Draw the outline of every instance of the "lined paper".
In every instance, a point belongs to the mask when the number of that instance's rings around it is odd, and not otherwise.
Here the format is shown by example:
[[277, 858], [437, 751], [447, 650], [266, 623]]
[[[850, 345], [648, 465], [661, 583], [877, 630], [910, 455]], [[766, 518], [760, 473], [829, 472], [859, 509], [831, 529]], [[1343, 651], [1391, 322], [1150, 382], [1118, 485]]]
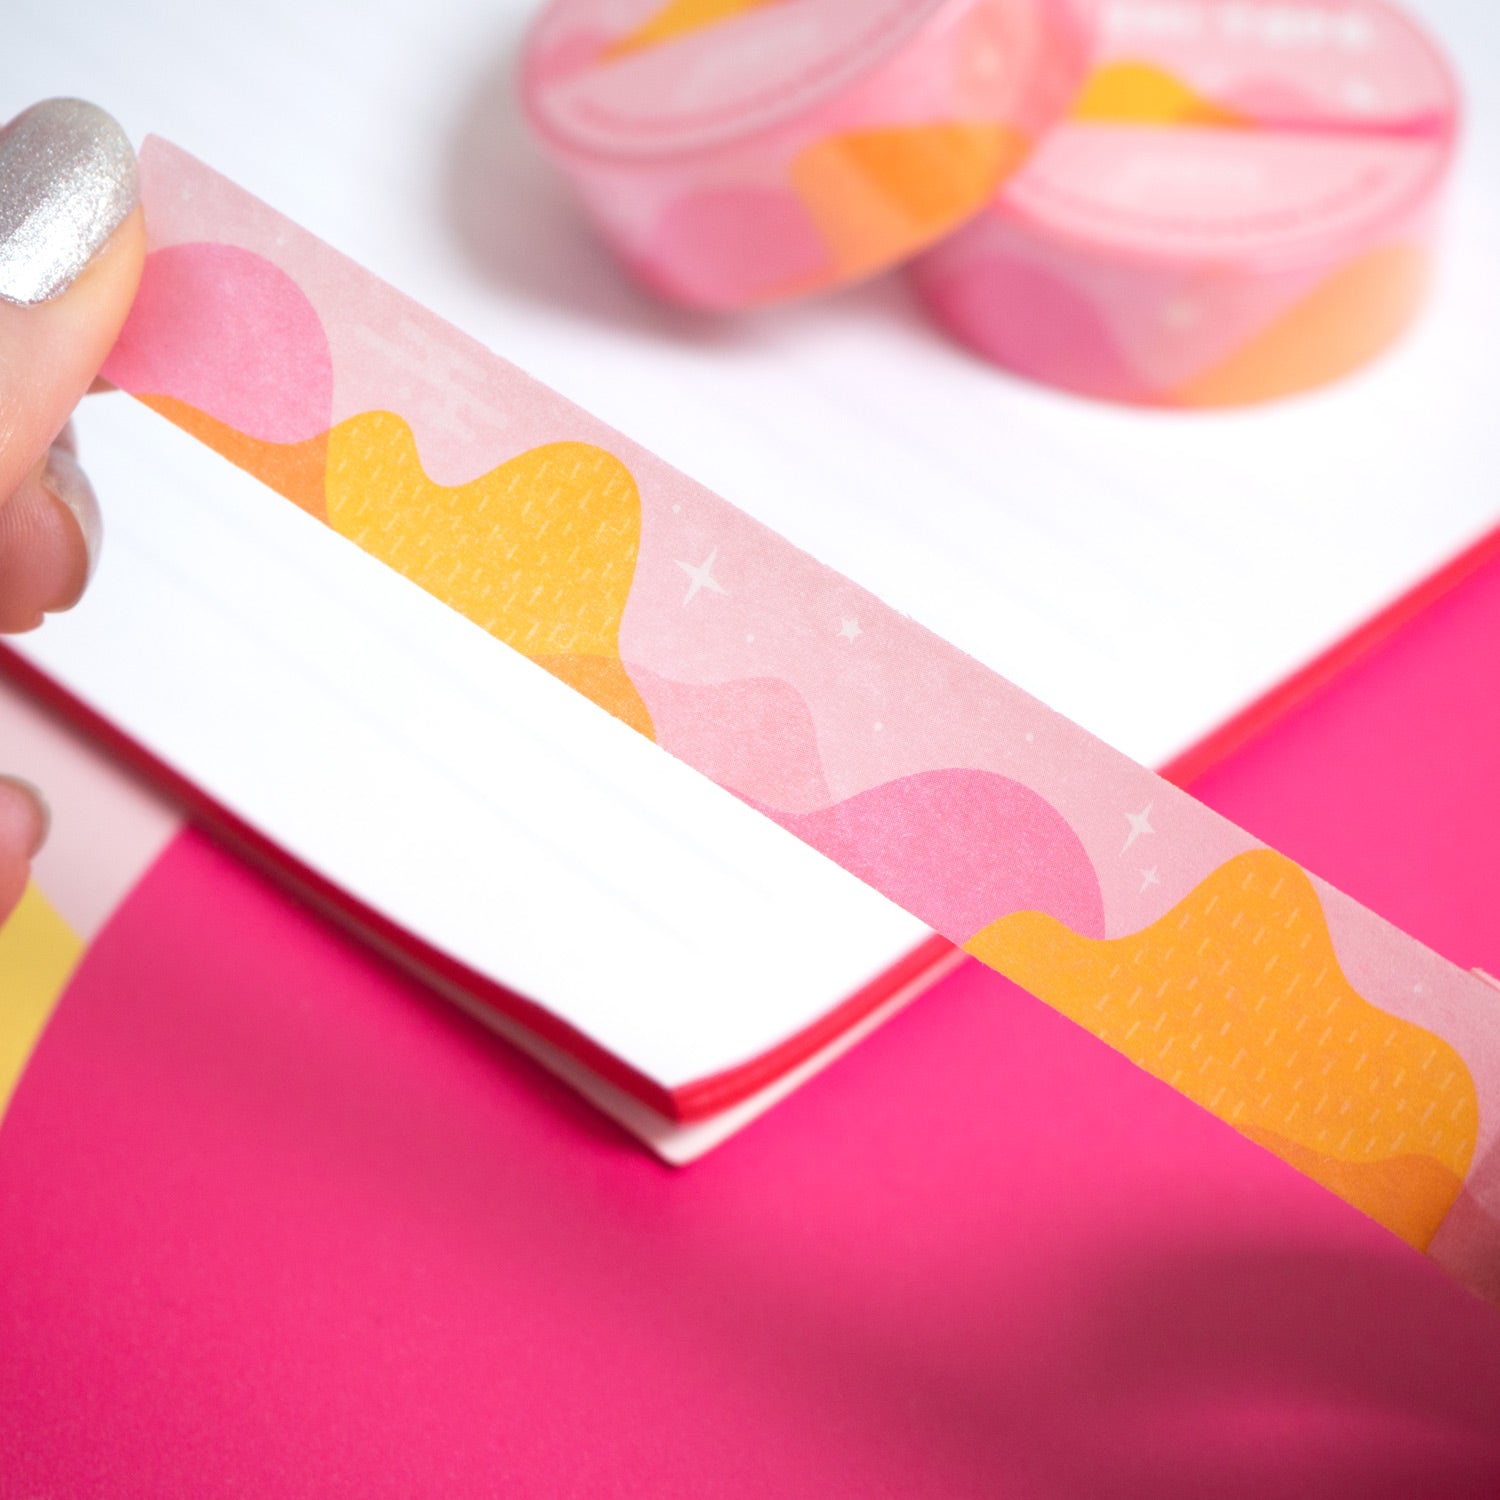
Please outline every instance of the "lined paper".
[[[1160, 764], [1496, 522], [1489, 364], [1500, 337], [1500, 107], [1500, 29], [1490, 8], [1443, 0], [1414, 6], [1455, 49], [1472, 83], [1469, 144], [1456, 187], [1445, 272], [1429, 316], [1390, 358], [1337, 388], [1263, 410], [1184, 417], [1113, 409], [1025, 386], [977, 363], [925, 324], [898, 278], [739, 322], [690, 317], [655, 305], [607, 259], [520, 128], [508, 80], [527, 3], [389, 0], [350, 12], [329, 0], [272, 0], [255, 10], [150, 0], [128, 9], [87, 0], [66, 9], [20, 0], [0, 69], [0, 113], [55, 92], [98, 98], [132, 131], [168, 134], [419, 300], [1138, 760]], [[476, 695], [465, 622], [437, 618], [399, 579], [356, 579], [316, 527], [121, 399], [88, 402], [80, 440], [107, 510], [107, 559], [86, 606], [27, 642], [32, 657], [300, 855], [450, 951], [565, 1015], [669, 1086], [745, 1057], [856, 988], [922, 935], [908, 919], [708, 785], [682, 782], [643, 744], [524, 662]], [[545, 809], [504, 789], [549, 765], [555, 774]], [[504, 851], [524, 847], [548, 877], [506, 884]], [[673, 993], [671, 1013], [648, 1008], [645, 976]]]

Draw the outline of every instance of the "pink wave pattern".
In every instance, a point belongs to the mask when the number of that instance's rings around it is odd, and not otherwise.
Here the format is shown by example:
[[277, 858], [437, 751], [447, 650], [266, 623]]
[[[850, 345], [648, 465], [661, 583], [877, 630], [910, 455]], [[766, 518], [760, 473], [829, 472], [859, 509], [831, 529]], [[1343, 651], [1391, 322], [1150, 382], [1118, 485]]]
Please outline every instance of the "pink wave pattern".
[[180, 400], [250, 437], [270, 442], [295, 443], [322, 435], [332, 424], [333, 368], [327, 336], [315, 308], [291, 276], [259, 254], [223, 243], [186, 243], [150, 253], [130, 317], [103, 369], [104, 377], [129, 393], [163, 395]]
[[927, 291], [933, 306], [951, 330], [985, 357], [1038, 382], [1106, 400], [1137, 401], [1148, 395], [1146, 383], [1121, 351], [1103, 315], [1085, 294], [1061, 278], [1002, 255], [991, 254], [931, 279]]
[[705, 685], [675, 682], [632, 663], [626, 669], [649, 711], [658, 744], [727, 789], [754, 803], [794, 815], [827, 806], [831, 799], [820, 756], [813, 717], [802, 695], [784, 680], [768, 677]]
[[663, 213], [645, 255], [639, 258], [638, 271], [669, 294], [708, 307], [737, 305], [827, 271], [830, 251], [800, 198], [786, 188], [738, 186], [700, 192], [678, 199]]
[[1080, 840], [1061, 814], [1038, 794], [1018, 782], [988, 771], [938, 770], [909, 776], [871, 789], [828, 808], [797, 816], [762, 808], [789, 830], [944, 934], [963, 942], [1001, 917], [1022, 911], [1045, 912], [1086, 937], [1104, 936], [1104, 910], [1098, 877]]

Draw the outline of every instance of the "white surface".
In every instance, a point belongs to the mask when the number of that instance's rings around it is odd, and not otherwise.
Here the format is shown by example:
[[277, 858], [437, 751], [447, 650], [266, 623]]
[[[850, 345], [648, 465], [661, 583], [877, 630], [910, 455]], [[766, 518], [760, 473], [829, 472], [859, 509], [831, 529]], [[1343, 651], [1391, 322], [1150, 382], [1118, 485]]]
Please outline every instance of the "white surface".
[[24, 642], [26, 653], [139, 741], [311, 867], [469, 966], [545, 1004], [609, 1050], [671, 1089], [756, 1057], [874, 979], [929, 935], [919, 921], [449, 609], [126, 396], [97, 400], [95, 473], [115, 501], [110, 549], [84, 605]]
[[[1407, 344], [1373, 370], [1326, 393], [1256, 412], [1186, 418], [1110, 409], [1024, 386], [979, 365], [928, 328], [894, 277], [830, 300], [731, 323], [674, 314], [638, 293], [589, 237], [560, 182], [521, 133], [510, 83], [524, 0], [265, 0], [253, 7], [201, 0], [10, 0], [0, 61], [0, 116], [47, 94], [85, 94], [115, 111], [135, 138], [153, 130], [186, 147], [479, 338], [1138, 759], [1159, 764], [1498, 519], [1493, 375], [1500, 322], [1500, 14], [1492, 0], [1429, 0], [1416, 6], [1462, 63], [1472, 104], [1471, 137], [1456, 187], [1446, 274], [1431, 313]], [[106, 566], [84, 611], [43, 631], [37, 649], [126, 725], [152, 713], [182, 741], [167, 758], [238, 745], [213, 790], [303, 853], [337, 842], [361, 894], [558, 1010], [665, 1082], [698, 1076], [761, 1046], [799, 1010], [817, 1012], [917, 936], [914, 924], [523, 662], [465, 703], [440, 681], [476, 682], [475, 632], [392, 576], [382, 637], [326, 594], [295, 591], [296, 570], [312, 565], [356, 588], [340, 543], [175, 434], [138, 437], [143, 416], [121, 401], [96, 403], [80, 426], [110, 525]], [[383, 722], [381, 701], [355, 689], [377, 635], [411, 697], [403, 724]], [[290, 636], [302, 605], [316, 609], [328, 655], [298, 662]], [[645, 974], [671, 978], [673, 1011], [640, 1010]], [[255, 548], [217, 530], [254, 509], [268, 529]], [[151, 557], [162, 563], [162, 596], [141, 604]], [[217, 635], [204, 623], [226, 608], [246, 627]], [[578, 748], [567, 776], [554, 767], [558, 735]], [[176, 624], [164, 643], [148, 631], [151, 612]], [[512, 790], [540, 776], [548, 806]], [[431, 651], [389, 634], [399, 620]], [[606, 834], [568, 840], [588, 817]], [[534, 863], [505, 854], [531, 839]], [[434, 883], [449, 864], [467, 878]]]
[[513, 55], [531, 0], [262, 0], [255, 7], [215, 0], [9, 0], [0, 62], [0, 114], [48, 93], [84, 93], [115, 111], [136, 139], [153, 130], [183, 145], [502, 353], [1138, 759], [1160, 764], [1500, 517], [1493, 387], [1500, 310], [1500, 9], [1490, 0], [1419, 0], [1413, 5], [1459, 62], [1470, 102], [1469, 140], [1456, 185], [1445, 277], [1430, 315], [1403, 347], [1371, 371], [1325, 393], [1248, 414], [1182, 417], [1117, 410], [1026, 387], [978, 364], [927, 327], [895, 277], [825, 302], [730, 323], [674, 314], [635, 291], [579, 223], [565, 190], [521, 132], [511, 89]]

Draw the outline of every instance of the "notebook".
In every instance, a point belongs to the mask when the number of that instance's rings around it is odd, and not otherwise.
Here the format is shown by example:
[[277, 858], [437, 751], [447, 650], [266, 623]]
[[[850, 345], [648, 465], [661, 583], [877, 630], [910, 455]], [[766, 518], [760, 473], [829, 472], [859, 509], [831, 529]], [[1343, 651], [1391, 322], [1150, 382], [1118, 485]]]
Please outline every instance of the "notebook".
[[[684, 323], [641, 302], [593, 252], [509, 117], [505, 29], [523, 15], [455, 5], [440, 41], [471, 41], [470, 98], [434, 84], [433, 34], [413, 16], [339, 38], [348, 65], [264, 116], [253, 145], [265, 191], [320, 230], [400, 278], [415, 292], [715, 485], [746, 508], [1140, 759], [1160, 763], [1430, 567], [1489, 520], [1478, 379], [1434, 388], [1434, 371], [1478, 370], [1496, 303], [1475, 273], [1493, 236], [1493, 201], [1468, 195], [1449, 288], [1426, 326], [1399, 355], [1347, 387], [1285, 407], [1182, 424], [1097, 408], [1013, 386], [950, 352], [916, 320], [895, 283], [735, 329]], [[471, 994], [476, 947], [493, 937], [482, 897], [507, 869], [513, 917], [487, 982], [543, 1005], [596, 1079], [612, 1080], [658, 1116], [713, 1112], [749, 1086], [775, 1088], [906, 996], [951, 955], [912, 920], [723, 795], [657, 763], [539, 673], [505, 684], [527, 724], [466, 691], [464, 645], [424, 602], [352, 572], [295, 513], [271, 515], [249, 481], [120, 397], [93, 402], [81, 425], [91, 470], [111, 505], [109, 557], [86, 609], [21, 647], [29, 662], [130, 738], [215, 730], [214, 752], [254, 749], [206, 766], [177, 746], [175, 772], [325, 898], [383, 867], [383, 900], [358, 899], [358, 917], [384, 941], [413, 938], [446, 984]], [[189, 40], [180, 68], [143, 54], [142, 124], [187, 115], [181, 138], [231, 167], [248, 137], [212, 120], [188, 75], [225, 76], [247, 110], [266, 80], [314, 55], [334, 17], [300, 7], [293, 55], [290, 10]], [[102, 21], [64, 70], [133, 123], [113, 66], [90, 88], [88, 70], [145, 44]], [[496, 743], [528, 772], [526, 797], [497, 801]], [[368, 79], [394, 73], [432, 92], [379, 105]], [[292, 846], [319, 817], [339, 850], [310, 863]], [[436, 154], [448, 171], [449, 212], [410, 213], [430, 191]], [[707, 935], [696, 959], [666, 958], [675, 924]], [[56, 69], [63, 52], [40, 17], [29, 28], [35, 53]], [[546, 853], [552, 884], [509, 855], [519, 842]], [[528, 1036], [552, 1046], [538, 1011], [514, 1005]], [[450, 859], [434, 858], [434, 829], [456, 836]], [[226, 71], [220, 48], [243, 45], [249, 63]], [[397, 140], [389, 114], [425, 124]], [[1411, 504], [1436, 467], [1446, 482]], [[588, 828], [586, 860], [566, 831]], [[479, 223], [505, 204], [508, 225]]]
[[[120, 757], [118, 728], [86, 733], [76, 713], [59, 715], [0, 674], [0, 739], [10, 771], [47, 785], [54, 808], [53, 830], [22, 908], [0, 932], [0, 1109], [89, 945], [185, 827], [183, 805], [162, 791], [170, 783], [217, 828], [334, 916], [352, 921], [360, 933], [552, 1069], [669, 1161], [689, 1161], [740, 1128], [958, 962], [949, 944], [930, 941], [910, 917], [895, 921], [850, 878], [828, 881], [814, 861], [789, 860], [779, 846], [736, 845], [737, 854], [762, 861], [763, 870], [732, 869], [733, 893], [707, 935], [756, 942], [755, 956], [685, 975], [678, 943], [642, 915], [640, 901], [610, 900], [602, 866], [593, 884], [573, 872], [551, 876], [515, 849], [479, 880], [487, 903], [514, 904], [527, 880], [534, 885], [526, 925], [501, 928], [496, 966], [507, 979], [528, 962], [542, 965], [536, 992], [555, 1006], [549, 1014], [451, 964], [423, 964], [408, 936], [353, 910], [347, 892], [328, 894], [329, 866], [319, 881], [262, 833], [247, 845], [245, 825], [206, 803], [201, 787], [187, 786], [131, 744]], [[700, 887], [675, 916], [704, 916], [705, 904], [726, 896], [721, 864], [704, 862], [695, 844], [678, 845], [670, 819], [717, 805], [718, 798], [684, 802], [658, 783], [640, 783], [610, 755], [599, 761], [609, 781], [611, 836], [640, 843], [642, 819], [628, 794], [655, 795], [666, 813], [645, 856], [659, 867], [648, 895], [663, 898], [668, 883], [694, 879]], [[582, 1045], [576, 1028], [588, 1025], [615, 1036], [586, 1011], [590, 996], [620, 1007], [637, 1031], [666, 1045], [687, 1036], [710, 1056], [747, 1057], [754, 1069], [657, 1103], [621, 1057], [631, 1057], [668, 1094], [675, 1061], [623, 1037], [619, 1056]], [[760, 1015], [769, 1029], [799, 1003], [819, 1028], [790, 1049], [756, 1048], [732, 1028]], [[578, 947], [581, 964], [569, 965], [570, 922], [601, 929], [613, 918], [622, 953], [599, 944]], [[800, 922], [756, 890], [756, 875], [788, 882], [809, 909]], [[555, 775], [560, 796], [578, 800], [579, 768], [597, 749], [575, 738], [566, 748], [571, 767]], [[422, 862], [413, 890], [451, 890]], [[253, 682], [243, 679], [228, 700], [255, 701]], [[428, 850], [442, 851], [442, 838], [429, 828], [418, 833]], [[720, 1023], [696, 1029], [673, 1005]], [[479, 816], [516, 812], [478, 800]], [[283, 661], [274, 680], [284, 692], [292, 683]], [[839, 942], [830, 945], [817, 934], [830, 920]], [[223, 622], [208, 616], [192, 622], [225, 633]], [[127, 760], [148, 767], [148, 778], [129, 774]], [[767, 989], [765, 1007], [756, 1006], [755, 983]], [[532, 724], [560, 727], [544, 710]], [[838, 1000], [850, 1001], [854, 1015], [838, 1014]], [[528, 811], [546, 811], [545, 793]], [[1, 663], [14, 677], [20, 661]]]
[[1144, 764], [1163, 764], [1489, 528], [1496, 510], [1491, 471], [1491, 352], [1500, 338], [1500, 288], [1491, 271], [1500, 248], [1500, 45], [1489, 12], [1460, 0], [1418, 0], [1411, 8], [1461, 66], [1468, 89], [1465, 146], [1452, 191], [1439, 280], [1428, 312], [1401, 348], [1353, 381], [1272, 408], [1182, 418], [1087, 403], [1004, 377], [957, 349], [923, 320], [898, 276], [832, 298], [740, 320], [697, 318], [655, 304], [594, 241], [560, 180], [528, 140], [515, 103], [512, 68], [530, 0], [444, 0], [437, 8], [394, 0], [355, 26], [335, 0], [271, 0], [253, 13], [156, 0], [129, 9], [83, 0], [66, 11], [30, 6], [0, 64], [0, 112], [48, 94], [77, 93], [108, 105], [138, 142], [152, 131], [175, 141], [485, 344]]

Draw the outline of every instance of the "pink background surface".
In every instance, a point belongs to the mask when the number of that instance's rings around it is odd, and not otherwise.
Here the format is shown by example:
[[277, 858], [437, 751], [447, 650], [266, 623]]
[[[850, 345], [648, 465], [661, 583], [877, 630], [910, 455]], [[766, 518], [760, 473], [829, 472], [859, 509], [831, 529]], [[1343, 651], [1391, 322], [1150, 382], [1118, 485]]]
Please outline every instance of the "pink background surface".
[[[193, 835], [181, 838], [103, 935], [58, 1012], [0, 1134], [0, 1495], [1009, 1496], [1472, 1496], [1500, 1492], [1500, 1319], [1413, 1252], [991, 973], [969, 966], [738, 1140], [682, 1174], [657, 1166], [546, 1077]], [[1198, 785], [1213, 805], [1459, 961], [1500, 969], [1500, 691], [1500, 564], [1496, 562], [1313, 703]]]

